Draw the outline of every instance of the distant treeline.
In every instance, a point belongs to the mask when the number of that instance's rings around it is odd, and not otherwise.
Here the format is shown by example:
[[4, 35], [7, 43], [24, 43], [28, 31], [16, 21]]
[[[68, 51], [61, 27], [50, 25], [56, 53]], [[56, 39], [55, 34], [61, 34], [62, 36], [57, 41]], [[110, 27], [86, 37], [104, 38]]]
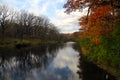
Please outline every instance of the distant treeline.
[[14, 9], [10, 8], [6, 5], [1, 5], [0, 3], [0, 40], [4, 39], [5, 38], [12, 38], [27, 39], [31, 39], [35, 38], [36, 40], [36, 38], [42, 40], [60, 40], [64, 38], [62, 34], [60, 34], [58, 28], [57, 30], [56, 26], [51, 23], [50, 23], [49, 19], [45, 18], [47, 17], [39, 16], [35, 16], [35, 15], [24, 10], [17, 11]]

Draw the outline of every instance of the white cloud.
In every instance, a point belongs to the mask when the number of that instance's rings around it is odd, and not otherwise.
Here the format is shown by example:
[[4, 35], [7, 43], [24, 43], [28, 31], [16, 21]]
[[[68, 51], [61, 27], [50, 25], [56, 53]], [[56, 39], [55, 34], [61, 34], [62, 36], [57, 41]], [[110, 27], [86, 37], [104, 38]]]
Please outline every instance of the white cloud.
[[3, 4], [8, 4], [8, 5], [18, 9], [23, 9], [24, 11], [24, 9], [30, 12], [36, 14], [34, 15], [39, 15], [46, 12], [47, 6], [48, 8], [48, 3], [46, 2], [47, 3], [42, 3], [42, 4], [40, 3], [44, 0], [6, 0], [8, 1], [4, 0], [6, 1], [2, 0]]
[[40, 9], [40, 14], [46, 13], [49, 3], [47, 1], [45, 4], [44, 3]]
[[29, 9], [27, 10], [30, 12], [34, 13], [35, 15], [39, 15], [40, 13], [40, 8], [39, 3], [42, 1], [40, 0], [30, 0], [26, 2], [30, 4], [28, 5], [31, 5]]
[[67, 0], [56, 0], [56, 3], [62, 3], [66, 1]]
[[84, 15], [86, 15], [86, 10], [88, 9], [86, 9], [82, 12], [77, 11], [75, 12], [70, 13], [72, 14], [67, 14], [63, 12], [66, 10], [61, 9], [63, 10], [56, 10], [56, 17], [55, 15], [54, 20], [53, 18], [51, 22], [57, 26], [59, 30], [60, 28], [60, 31], [66, 33], [70, 33], [78, 30], [80, 27], [78, 23], [78, 19]]
[[[70, 46], [69, 48], [69, 44], [68, 47], [65, 48], [57, 52], [59, 53], [55, 58], [53, 62], [53, 63], [52, 67], [53, 66], [56, 68], [63, 68], [67, 67], [74, 73], [76, 73], [77, 69], [78, 70], [77, 66], [74, 65], [77, 65], [78, 61], [79, 56], [78, 58], [79, 53], [76, 51], [74, 51]], [[64, 55], [64, 56], [63, 57], [63, 55]], [[59, 62], [58, 63], [58, 61], [59, 61]]]
[[32, 4], [30, 8], [29, 10], [28, 8], [28, 11], [33, 13], [38, 16], [39, 15], [43, 15], [47, 13], [47, 9], [50, 8], [48, 6], [52, 4], [48, 1], [47, 3], [47, 1], [43, 3], [41, 2], [44, 0], [35, 0], [31, 1], [33, 0], [29, 1], [31, 0], [27, 1], [31, 3], [29, 4]]

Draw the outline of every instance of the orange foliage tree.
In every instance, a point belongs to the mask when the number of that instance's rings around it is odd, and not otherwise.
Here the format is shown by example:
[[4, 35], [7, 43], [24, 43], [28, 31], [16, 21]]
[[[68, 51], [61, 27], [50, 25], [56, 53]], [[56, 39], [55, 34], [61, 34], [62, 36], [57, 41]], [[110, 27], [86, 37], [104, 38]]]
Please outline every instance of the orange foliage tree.
[[120, 16], [116, 14], [120, 12], [118, 11], [117, 11], [120, 7], [119, 0], [68, 0], [66, 4], [65, 3], [64, 8], [66, 8], [66, 12], [65, 10], [66, 13], [70, 13], [70, 12], [78, 10], [82, 11], [84, 8], [88, 8], [88, 10], [87, 15], [82, 17], [82, 18], [79, 19], [79, 22], [81, 26], [81, 29], [79, 30], [83, 30], [80, 32], [82, 32], [82, 36], [85, 37], [91, 36], [91, 42], [97, 44], [95, 45], [100, 45], [101, 43], [99, 39], [101, 35], [104, 36], [110, 35], [109, 34], [114, 28], [114, 24], [115, 20], [119, 21], [120, 17]]

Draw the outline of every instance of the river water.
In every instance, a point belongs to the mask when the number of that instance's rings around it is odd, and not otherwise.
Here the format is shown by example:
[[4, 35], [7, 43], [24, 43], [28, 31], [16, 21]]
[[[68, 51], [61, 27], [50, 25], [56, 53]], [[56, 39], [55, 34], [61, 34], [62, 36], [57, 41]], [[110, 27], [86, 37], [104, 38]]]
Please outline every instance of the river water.
[[68, 43], [61, 44], [47, 45], [43, 45], [36, 47], [28, 49], [0, 49], [0, 80], [115, 80], [114, 77], [111, 76], [106, 72], [99, 68], [93, 64], [89, 62], [88, 62], [83, 58], [82, 57], [79, 49], [74, 42], [66, 42]]

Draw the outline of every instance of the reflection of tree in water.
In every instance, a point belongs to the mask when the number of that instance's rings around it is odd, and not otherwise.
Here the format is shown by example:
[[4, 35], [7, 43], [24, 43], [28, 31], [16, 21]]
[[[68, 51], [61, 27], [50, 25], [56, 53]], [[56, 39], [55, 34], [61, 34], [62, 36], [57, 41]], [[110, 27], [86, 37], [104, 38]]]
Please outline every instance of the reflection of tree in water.
[[80, 52], [79, 57], [79, 65], [78, 66], [79, 70], [77, 71], [77, 75], [78, 74], [80, 79], [85, 80], [115, 80], [115, 78], [108, 73], [102, 69], [98, 67], [94, 64], [91, 62], [87, 61], [86, 57], [81, 54], [82, 52], [80, 46], [76, 44], [74, 44], [73, 47], [76, 51]]
[[[84, 58], [86, 57], [84, 57], [81, 55], [80, 54], [78, 69], [79, 67], [79, 71], [77, 72], [79, 76], [80, 79], [85, 80], [115, 80], [115, 78], [108, 73], [102, 69], [98, 67], [94, 64], [90, 62], [89, 62]], [[109, 76], [110, 77], [106, 78], [107, 74]]]
[[45, 69], [49, 63], [49, 62], [53, 60], [53, 58], [57, 55], [57, 51], [61, 48], [62, 48], [62, 45], [51, 45], [45, 46], [47, 45], [41, 45], [41, 46], [29, 49], [23, 49], [19, 50], [13, 49], [4, 49], [6, 50], [2, 49], [0, 51], [0, 78], [3, 78], [1, 79], [5, 80], [5, 78], [6, 74], [10, 72], [11, 73], [15, 74], [20, 75], [23, 73], [25, 74], [25, 72], [30, 72], [30, 70], [36, 68]]

